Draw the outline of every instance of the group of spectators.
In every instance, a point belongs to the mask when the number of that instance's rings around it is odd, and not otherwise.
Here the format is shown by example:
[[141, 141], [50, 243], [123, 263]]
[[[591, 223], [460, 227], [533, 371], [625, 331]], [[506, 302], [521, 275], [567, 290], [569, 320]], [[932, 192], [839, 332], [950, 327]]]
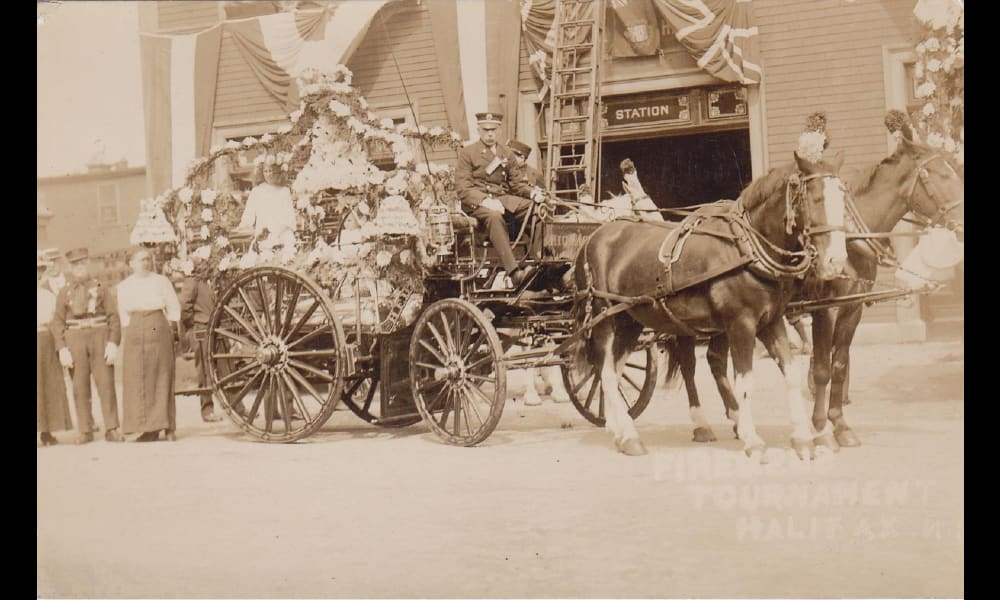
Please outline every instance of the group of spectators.
[[[77, 421], [74, 444], [92, 443], [98, 430], [91, 412], [91, 382], [99, 394], [105, 441], [120, 442], [134, 434], [132, 441], [176, 440], [176, 407], [174, 393], [175, 349], [182, 320], [191, 324], [198, 335], [198, 325], [205, 326], [212, 302], [211, 288], [192, 276], [182, 284], [180, 299], [170, 279], [153, 271], [153, 256], [143, 247], [129, 254], [131, 275], [112, 288], [95, 277], [88, 249], [80, 248], [63, 254], [38, 254], [37, 267], [37, 429], [41, 447], [59, 443], [53, 433], [73, 429], [64, 370], [68, 371]], [[219, 421], [212, 408], [211, 395], [202, 395], [202, 418], [207, 421]], [[120, 422], [114, 369], [120, 364], [123, 396]], [[197, 356], [203, 368], [203, 349], [199, 344]]]

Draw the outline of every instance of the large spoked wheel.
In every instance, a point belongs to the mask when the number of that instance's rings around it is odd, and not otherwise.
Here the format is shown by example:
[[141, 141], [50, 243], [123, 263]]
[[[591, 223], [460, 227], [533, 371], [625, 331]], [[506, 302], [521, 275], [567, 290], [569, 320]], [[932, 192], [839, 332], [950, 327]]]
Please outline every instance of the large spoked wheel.
[[208, 329], [209, 377], [217, 400], [233, 422], [250, 435], [267, 442], [291, 442], [312, 434], [328, 420], [343, 392], [343, 374], [346, 366], [345, 337], [341, 326], [323, 289], [308, 276], [281, 267], [261, 267], [247, 271], [225, 290], [217, 301]]
[[410, 373], [414, 399], [421, 416], [439, 438], [452, 445], [473, 446], [487, 438], [499, 422], [506, 398], [506, 367], [502, 359], [503, 351], [495, 329], [483, 313], [469, 302], [459, 299], [445, 299], [434, 303], [426, 309], [415, 324], [410, 347]]
[[[629, 415], [634, 419], [638, 418], [648, 405], [656, 385], [657, 365], [654, 346], [650, 345], [645, 349], [634, 352], [628, 357], [619, 381], [619, 390], [627, 402]], [[605, 426], [605, 401], [596, 367], [587, 363], [585, 373], [577, 369], [571, 364], [562, 366], [563, 383], [572, 403], [587, 420], [598, 427]]]

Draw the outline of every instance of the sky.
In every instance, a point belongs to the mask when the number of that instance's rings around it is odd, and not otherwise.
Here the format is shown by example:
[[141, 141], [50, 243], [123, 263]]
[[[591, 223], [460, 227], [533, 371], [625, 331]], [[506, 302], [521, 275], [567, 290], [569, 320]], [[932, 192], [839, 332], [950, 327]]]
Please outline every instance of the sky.
[[38, 2], [37, 7], [37, 177], [85, 172], [87, 163], [103, 148], [105, 162], [115, 162], [123, 158], [132, 166], [145, 166], [144, 131], [137, 6], [135, 2], [109, 2], [74, 1], [70, 2]]

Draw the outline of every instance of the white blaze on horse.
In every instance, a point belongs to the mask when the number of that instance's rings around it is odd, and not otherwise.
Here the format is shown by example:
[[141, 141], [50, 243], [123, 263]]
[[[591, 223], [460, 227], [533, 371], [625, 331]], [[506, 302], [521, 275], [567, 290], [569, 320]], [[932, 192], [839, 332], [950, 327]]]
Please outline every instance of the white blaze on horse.
[[580, 329], [589, 329], [589, 336], [578, 345], [577, 361], [586, 361], [600, 369], [601, 388], [606, 405], [606, 426], [611, 430], [616, 448], [629, 456], [646, 453], [617, 384], [625, 362], [643, 330], [689, 337], [725, 333], [730, 342], [736, 373], [734, 384], [739, 413], [733, 414], [747, 454], [763, 453], [766, 447], [755, 428], [752, 405], [754, 341], [758, 336], [771, 352], [784, 376], [792, 426], [792, 444], [800, 457], [811, 456], [816, 433], [806, 411], [782, 316], [792, 293], [792, 282], [813, 268], [824, 280], [839, 276], [845, 264], [844, 209], [846, 186], [837, 175], [842, 159], [824, 157], [822, 151], [826, 136], [803, 134], [794, 164], [775, 169], [751, 183], [735, 202], [723, 201], [701, 208], [679, 224], [617, 221], [602, 225], [582, 247], [576, 261], [574, 275], [577, 288], [582, 294], [575, 311]]

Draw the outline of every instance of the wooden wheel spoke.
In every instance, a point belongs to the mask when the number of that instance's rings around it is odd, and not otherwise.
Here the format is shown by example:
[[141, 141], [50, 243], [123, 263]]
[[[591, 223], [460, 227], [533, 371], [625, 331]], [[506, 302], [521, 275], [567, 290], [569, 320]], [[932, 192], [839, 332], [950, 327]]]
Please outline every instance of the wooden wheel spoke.
[[595, 380], [594, 384], [590, 388], [584, 408], [589, 411], [593, 400], [597, 392], [600, 387], [600, 382]]
[[284, 293], [284, 278], [278, 277], [275, 286], [275, 292], [274, 313], [272, 331], [275, 335], [280, 335], [280, 330], [282, 323], [281, 305]]
[[253, 359], [256, 355], [252, 353], [219, 353], [214, 355], [213, 353], [212, 358], [217, 359]]
[[290, 351], [293, 348], [305, 342], [313, 339], [325, 333], [329, 332], [330, 328], [330, 324], [325, 324], [290, 343], [287, 344], [286, 349]]
[[330, 349], [326, 350], [315, 350], [291, 351], [287, 353], [289, 357], [318, 357], [337, 356], [339, 355], [339, 351], [335, 349]]
[[444, 365], [428, 363], [423, 361], [414, 361], [413, 365], [414, 364], [419, 367], [433, 371], [444, 367], [442, 366]]
[[595, 370], [591, 370], [588, 375], [573, 387], [572, 392], [573, 395], [579, 395], [579, 392], [587, 382], [593, 379], [595, 374]]
[[[292, 329], [282, 337], [282, 340], [286, 342], [308, 321], [319, 307], [320, 303], [318, 299], [314, 297], [313, 302], [310, 307], [300, 318]], [[296, 344], [289, 344], [289, 348], [295, 345]], [[297, 343], [301, 342], [301, 339], [296, 342]], [[294, 310], [293, 306], [290, 310]]]
[[455, 389], [453, 397], [455, 418], [454, 416], [455, 427], [454, 434], [456, 435], [460, 435], [462, 418], [462, 393], [460, 389]]
[[421, 393], [425, 393], [430, 390], [436, 387], [444, 384], [448, 380], [444, 379], [437, 379], [424, 382], [418, 384], [417, 388]]
[[[234, 319], [248, 332], [256, 344], [261, 343], [262, 329], [255, 330], [246, 320], [229, 306], [224, 306], [224, 310]], [[251, 315], [254, 321], [259, 324], [259, 320], [251, 309]], [[245, 295], [241, 287], [240, 289], [241, 295]]]
[[281, 376], [286, 387], [291, 393], [295, 404], [304, 419], [308, 422], [312, 421], [313, 417], [306, 407], [300, 395], [297, 387], [287, 373], [283, 372], [282, 371]]
[[466, 383], [466, 388], [471, 391], [481, 399], [488, 405], [492, 405], [492, 400], [481, 390], [477, 387], [470, 384]]
[[284, 338], [287, 334], [294, 316], [294, 312], [298, 302], [302, 288], [301, 284], [297, 283], [292, 294], [288, 304], [285, 316], [282, 321], [278, 336]]
[[[470, 398], [467, 402], [465, 401], [462, 402], [464, 409], [462, 413], [463, 417], [463, 421], [466, 427], [467, 433], [471, 435], [475, 430], [472, 428], [469, 415], [470, 415], [469, 407], [474, 407], [475, 403]], [[480, 425], [482, 424], [482, 420], [480, 418]], [[466, 397], [464, 394], [463, 399], [464, 401]]]
[[[472, 409], [478, 421], [481, 427], [485, 422], [479, 410], [474, 401], [470, 401], [467, 406]], [[470, 384], [466, 383], [466, 389], [473, 389], [481, 395], [483, 393]]]
[[426, 325], [428, 329], [432, 334], [438, 344], [438, 346], [441, 350], [450, 352], [454, 352], [446, 343], [434, 325], [429, 320]]
[[445, 365], [449, 361], [442, 355], [426, 341], [421, 338], [418, 343], [434, 357], [434, 358], [438, 360], [441, 366]]
[[[256, 285], [261, 298], [261, 307], [260, 312], [263, 314], [267, 328], [265, 333], [275, 333], [272, 322], [269, 304], [269, 298], [264, 285], [262, 276], [258, 276], [255, 280]], [[281, 278], [280, 277], [276, 279], [280, 282]]]
[[601, 387], [599, 394], [599, 402], [598, 415], [600, 419], [605, 419], [605, 397], [603, 387], [599, 386], [597, 387]]
[[226, 399], [230, 406], [233, 406], [239, 403], [241, 404], [243, 399], [257, 380], [264, 375], [264, 371], [257, 371], [250, 379], [245, 382], [236, 395]]
[[273, 388], [272, 377], [268, 374], [266, 383], [267, 389], [263, 399], [264, 407], [264, 414], [265, 422], [264, 429], [266, 433], [271, 433], [273, 425], [274, 415]]
[[444, 310], [438, 315], [440, 316], [447, 344], [448, 350], [453, 354], [457, 354], [458, 350], [455, 344], [454, 338], [452, 334], [452, 328]]
[[637, 383], [629, 374], [623, 372], [622, 378], [626, 381], [637, 391], [641, 392], [642, 386]]
[[256, 346], [258, 343], [227, 329], [218, 328], [213, 331], [246, 346]]
[[442, 416], [438, 423], [439, 427], [446, 429], [447, 427], [446, 423], [453, 407], [453, 399], [454, 389], [450, 386], [448, 386], [445, 393], [443, 407]]
[[288, 365], [294, 367], [299, 370], [304, 370], [328, 382], [332, 382], [335, 379], [329, 373], [302, 361], [291, 359], [288, 360]]
[[489, 383], [496, 384], [496, 379], [492, 377], [488, 377], [479, 375], [474, 373], [467, 373], [467, 377], [483, 383]]
[[468, 361], [471, 356], [476, 352], [479, 346], [483, 341], [485, 333], [480, 329], [476, 328], [475, 330], [475, 339], [472, 338], [473, 334], [472, 330], [467, 337], [468, 341], [463, 344], [464, 352], [462, 356], [462, 361]]
[[281, 417], [284, 422], [286, 432], [290, 432], [292, 429], [290, 407], [285, 393], [285, 389], [280, 377], [275, 377], [275, 389], [276, 403], [281, 407]]
[[459, 341], [457, 348], [459, 353], [464, 353], [461, 359], [466, 360], [468, 353], [469, 345], [473, 334], [480, 331], [473, 324], [468, 327], [464, 327], [464, 323], [467, 319], [460, 313], [454, 317], [455, 327], [455, 336]]
[[258, 363], [253, 362], [223, 377], [216, 382], [216, 386], [223, 386], [234, 379], [243, 375], [255, 368], [259, 367]]
[[264, 394], [265, 387], [267, 383], [266, 377], [260, 388], [258, 389], [251, 407], [246, 416], [246, 421], [251, 424], [256, 419]]
[[474, 362], [466, 366], [466, 372], [472, 372], [477, 371], [479, 367], [493, 360], [492, 354], [487, 354]]
[[646, 366], [647, 365], [638, 363], [630, 362], [626, 362], [625, 366], [640, 370], [645, 372], [646, 370]]
[[287, 374], [291, 377], [309, 393], [319, 403], [324, 403], [324, 397], [315, 388], [311, 383], [295, 370], [289, 370]]

